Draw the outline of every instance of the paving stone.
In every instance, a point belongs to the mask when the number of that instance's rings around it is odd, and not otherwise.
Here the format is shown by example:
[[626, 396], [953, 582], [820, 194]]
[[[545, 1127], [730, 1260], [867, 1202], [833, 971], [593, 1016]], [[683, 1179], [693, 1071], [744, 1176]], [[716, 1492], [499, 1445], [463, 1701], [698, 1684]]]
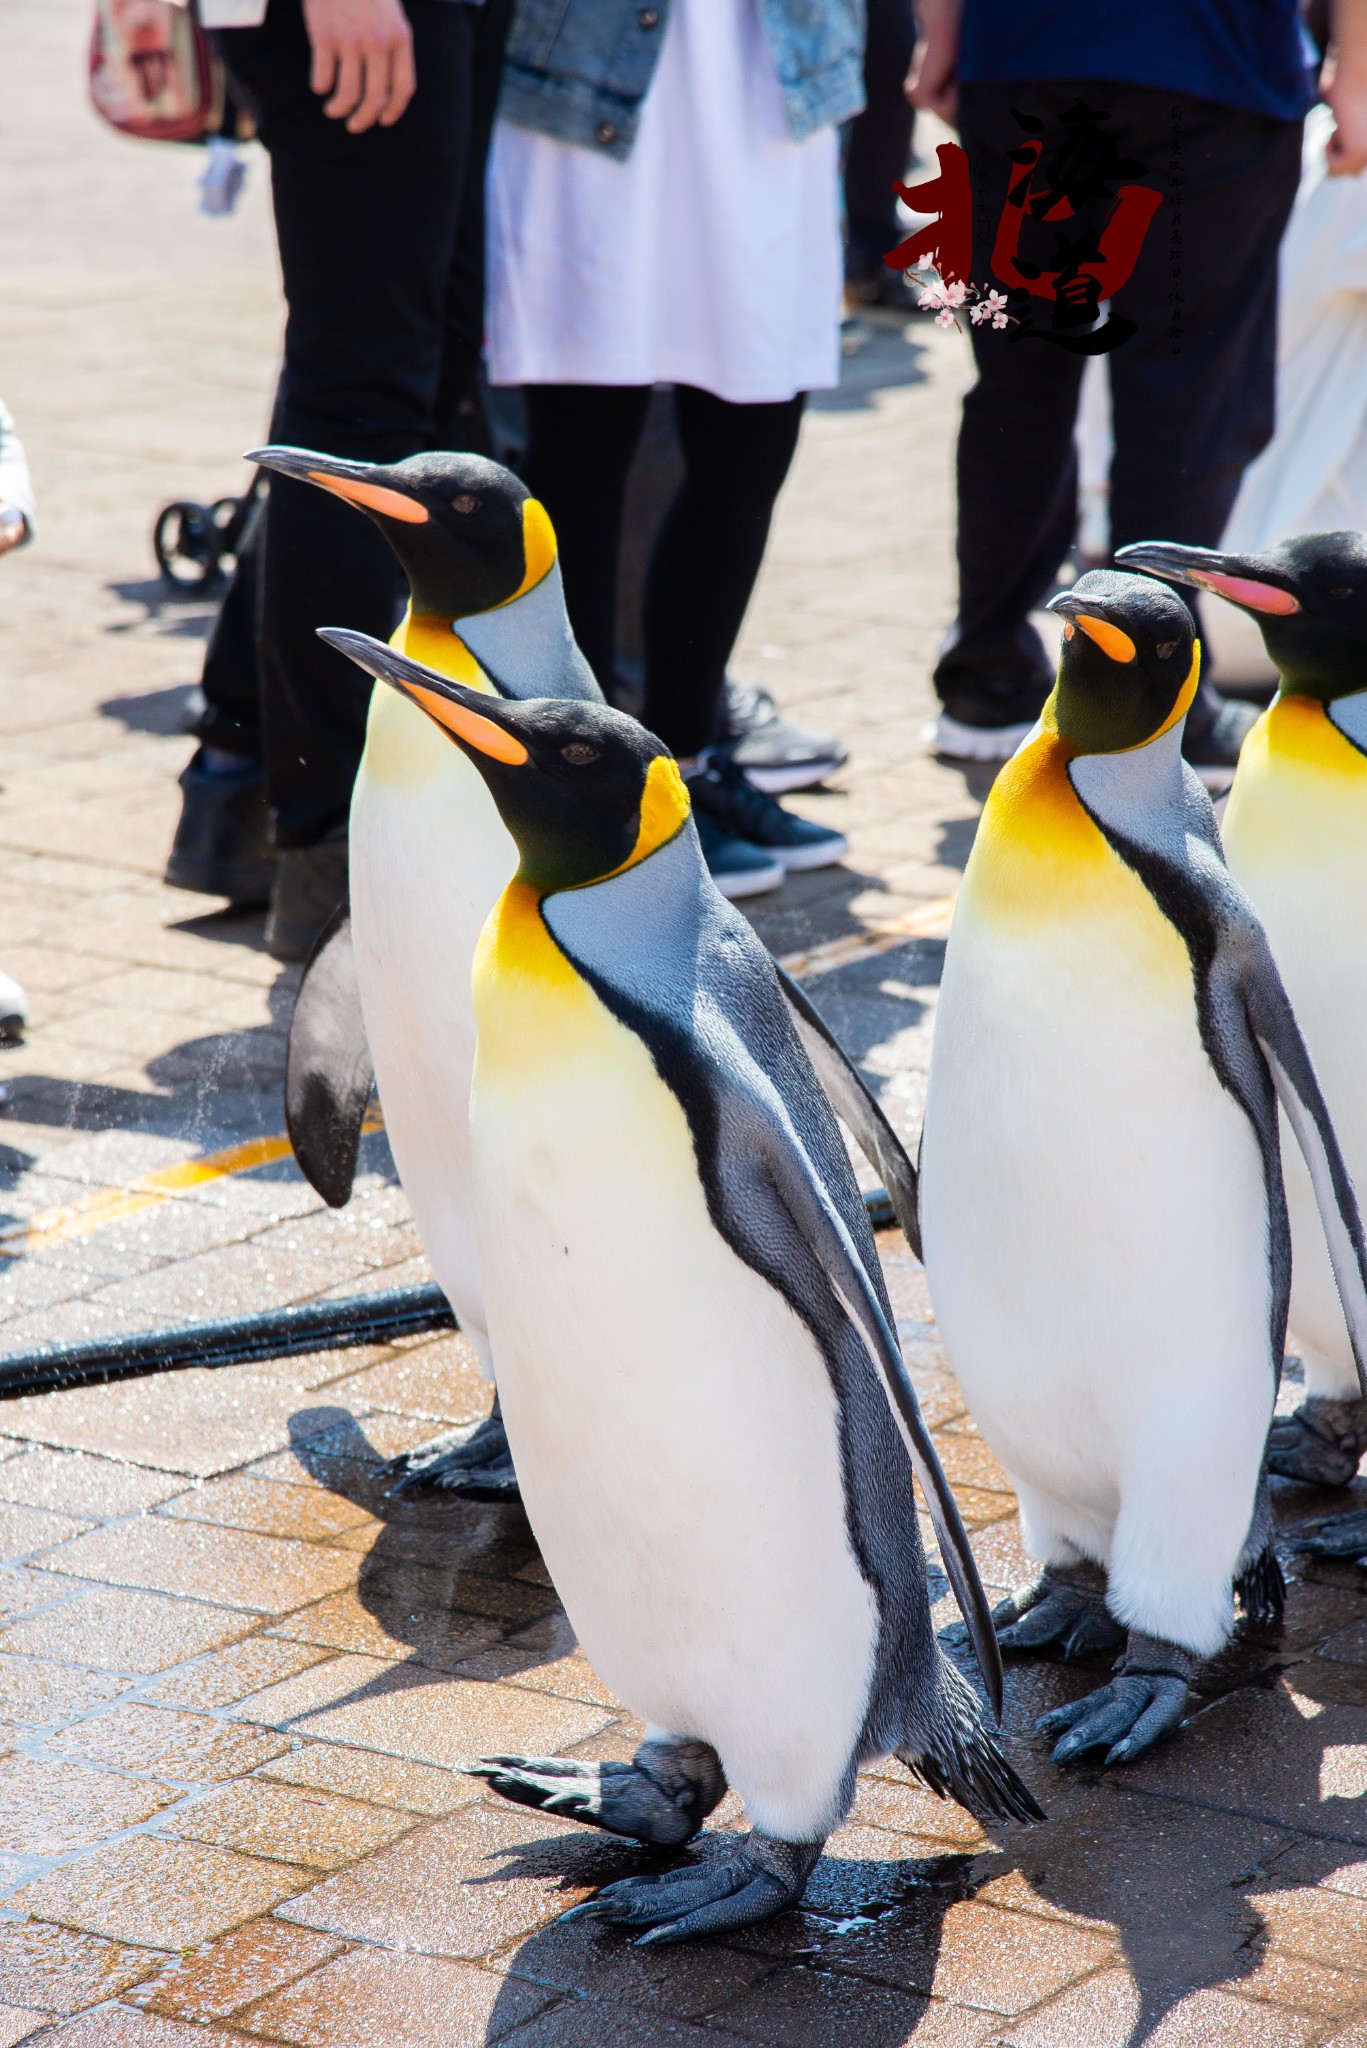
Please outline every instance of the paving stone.
[[167, 1502], [157, 1512], [167, 1517], [228, 1526], [265, 1535], [309, 1541], [323, 1540], [371, 1521], [365, 1509], [341, 1497], [238, 1474], [212, 1479]]
[[165, 1840], [137, 1834], [60, 1868], [13, 1894], [8, 1904], [18, 1910], [116, 1940], [181, 1949], [247, 1920], [275, 1905], [306, 1884], [309, 1872], [275, 1861], [268, 1862], [193, 1842]]
[[1242, 1998], [1250, 1998], [1326, 2021], [1340, 2021], [1367, 2013], [1367, 1975], [1325, 1967], [1275, 1948], [1263, 1955], [1255, 1972], [1229, 1985]]
[[352, 1376], [332, 1382], [329, 1391], [358, 1407], [393, 1410], [457, 1424], [481, 1418], [490, 1407], [490, 1389], [467, 1340], [453, 1336], [367, 1367]]
[[145, 1821], [181, 1797], [177, 1788], [41, 1758], [15, 1757], [0, 1761], [0, 1850], [26, 1856], [54, 1855], [85, 1847]]
[[503, 2038], [511, 2048], [734, 2048], [740, 2037], [709, 2024], [706, 2029], [629, 2006], [563, 2003], [550, 2006], [541, 2016]]
[[66, 1597], [71, 1589], [43, 1573], [21, 1565], [0, 1565], [0, 1619], [9, 1619], [31, 1613]]
[[856, 2040], [866, 2048], [901, 2048], [913, 2042], [923, 2048], [975, 2048], [993, 2038], [994, 2022], [984, 2012], [968, 2012], [891, 1988], [814, 1969], [786, 1969], [714, 2016], [718, 2024], [745, 2039], [784, 2048], [844, 2048]]
[[87, 1671], [73, 1665], [20, 1656], [0, 1656], [0, 1718], [29, 1727], [52, 1727], [122, 1693], [126, 1689], [124, 1680], [107, 1673]]
[[0, 2006], [0, 2048], [16, 2048], [18, 2044], [29, 2038], [51, 2018], [49, 2014], [32, 2010], [25, 2011], [15, 2007]]
[[203, 1523], [175, 1523], [162, 1515], [151, 1515], [90, 1531], [44, 1557], [44, 1568], [82, 1577], [210, 1600], [262, 1614], [280, 1614], [340, 1587], [356, 1575], [354, 1559], [336, 1550]]
[[202, 2023], [229, 2015], [287, 1985], [335, 1956], [343, 1946], [337, 1939], [262, 1917], [212, 1942], [195, 1947], [127, 1996], [127, 2002], [169, 2016]]
[[194, 1368], [174, 1373], [42, 1395], [25, 1396], [5, 1404], [0, 1416], [6, 1434], [30, 1438], [54, 1447], [99, 1452], [163, 1470], [207, 1477], [279, 1449], [290, 1440], [290, 1418], [298, 1409], [297, 1396], [288, 1388], [277, 1389], [232, 1368], [213, 1372]]
[[184, 1666], [142, 1690], [140, 1697], [147, 1701], [207, 1710], [232, 1704], [264, 1686], [297, 1674], [325, 1656], [325, 1652], [310, 1645], [285, 1643], [259, 1634]]
[[372, 2048], [381, 2039], [388, 2048], [480, 2048], [498, 2041], [556, 2001], [555, 1992], [520, 1980], [506, 1980], [469, 1965], [429, 1956], [360, 1950], [338, 1957], [252, 2009], [243, 2022], [247, 2027], [315, 2048]]
[[216, 2027], [198, 2027], [118, 2007], [84, 2015], [62, 2026], [50, 2038], [54, 2048], [197, 2048], [241, 2048], [241, 2037]]
[[259, 1775], [266, 1779], [335, 1791], [374, 1804], [392, 1806], [413, 1813], [440, 1815], [477, 1801], [483, 1788], [460, 1771], [432, 1767], [390, 1755], [317, 1741], [301, 1742], [296, 1738], [284, 1754], [262, 1767]]
[[301, 1610], [275, 1625], [271, 1633], [300, 1642], [354, 1652], [385, 1660], [409, 1658], [437, 1670], [452, 1671], [500, 1639], [504, 1624], [499, 1619], [440, 1613], [437, 1609], [408, 1607], [399, 1601], [380, 1599], [367, 1583], [364, 1597], [350, 1588]]
[[68, 1516], [11, 1502], [0, 1502], [0, 1556], [7, 1560], [19, 1560], [46, 1552], [88, 1528], [90, 1524]]
[[493, 1966], [553, 1990], [602, 2001], [622, 2002], [692, 2020], [717, 2014], [786, 1965], [780, 1957], [706, 1942], [669, 1949], [639, 1947], [629, 1936], [590, 1921], [571, 1923], [556, 1920], [499, 1957]]
[[280, 1909], [282, 1918], [356, 1940], [474, 1960], [554, 1918], [598, 1886], [640, 1867], [640, 1849], [546, 1815], [479, 1805], [423, 1827], [351, 1869], [327, 1879]]
[[23, 2007], [37, 2007], [66, 2015], [97, 2004], [154, 1973], [166, 1959], [153, 1950], [132, 1947], [47, 1923], [9, 1920], [0, 1923], [0, 2000]]
[[546, 1755], [581, 1741], [606, 1726], [611, 1716], [600, 1708], [511, 1687], [439, 1679], [416, 1666], [386, 1666], [372, 1659], [344, 1655], [242, 1702], [233, 1712], [330, 1742], [348, 1742], [429, 1763], [457, 1767], [493, 1750]]
[[327, 1870], [358, 1860], [413, 1826], [412, 1818], [389, 1807], [371, 1806], [325, 1792], [244, 1779], [220, 1786], [185, 1805], [163, 1822], [161, 1833]]
[[[35, 1654], [121, 1670], [152, 1673], [240, 1635], [255, 1625], [256, 1616], [207, 1603], [107, 1586], [91, 1586], [36, 1615], [22, 1618], [0, 1631], [0, 1648], [11, 1653]], [[53, 1577], [48, 1584], [65, 1589], [63, 1580]]]
[[33, 1445], [19, 1455], [0, 1460], [0, 1498], [98, 1520], [143, 1510], [179, 1491], [178, 1476], [79, 1452], [54, 1451], [43, 1445]]
[[67, 1728], [47, 1740], [47, 1754], [107, 1764], [134, 1773], [156, 1776], [184, 1783], [214, 1783], [244, 1774], [285, 1750], [287, 1741], [273, 1731], [187, 1712], [135, 1703], [118, 1706]]

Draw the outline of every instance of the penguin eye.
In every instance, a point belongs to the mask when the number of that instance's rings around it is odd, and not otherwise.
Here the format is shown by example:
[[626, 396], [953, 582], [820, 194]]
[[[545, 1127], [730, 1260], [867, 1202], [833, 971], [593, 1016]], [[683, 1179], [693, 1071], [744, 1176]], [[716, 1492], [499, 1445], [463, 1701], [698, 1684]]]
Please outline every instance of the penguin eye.
[[1329, 598], [1337, 600], [1345, 600], [1351, 598], [1354, 594], [1353, 587], [1340, 587], [1328, 590], [1327, 594]]
[[599, 758], [599, 750], [586, 742], [571, 742], [560, 749], [562, 758], [573, 765], [587, 765]]
[[479, 510], [482, 502], [479, 497], [471, 494], [460, 494], [451, 501], [452, 508], [458, 515], [467, 516]]
[[1165, 660], [1175, 652], [1181, 642], [1177, 638], [1157, 645], [1155, 651], [1158, 658]]

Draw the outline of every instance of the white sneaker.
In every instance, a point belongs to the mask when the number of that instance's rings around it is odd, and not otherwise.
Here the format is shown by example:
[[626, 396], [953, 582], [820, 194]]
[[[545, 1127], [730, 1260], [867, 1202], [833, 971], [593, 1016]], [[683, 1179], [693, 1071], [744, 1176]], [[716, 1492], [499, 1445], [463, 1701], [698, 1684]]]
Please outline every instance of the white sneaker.
[[942, 711], [922, 728], [921, 739], [928, 752], [945, 759], [999, 764], [1010, 759], [1033, 728], [1033, 722], [993, 727], [970, 726], [955, 719]]
[[9, 976], [0, 971], [0, 1044], [16, 1044], [21, 1042], [28, 1019], [28, 1003], [26, 995], [18, 983]]

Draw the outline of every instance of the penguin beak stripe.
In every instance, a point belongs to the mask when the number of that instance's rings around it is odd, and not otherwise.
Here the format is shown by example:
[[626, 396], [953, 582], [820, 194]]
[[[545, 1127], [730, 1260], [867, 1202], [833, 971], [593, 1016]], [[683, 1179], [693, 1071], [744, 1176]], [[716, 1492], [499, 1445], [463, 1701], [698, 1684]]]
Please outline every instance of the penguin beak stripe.
[[418, 524], [429, 522], [430, 514], [420, 502], [390, 488], [355, 479], [336, 476], [315, 470], [308, 470], [308, 479], [361, 508], [406, 523]]
[[1302, 610], [1299, 601], [1289, 592], [1257, 580], [1205, 570], [1191, 573], [1191, 581], [1248, 610], [1258, 613], [1289, 616]]
[[511, 734], [489, 720], [420, 685], [405, 681], [400, 687], [431, 717], [459, 740], [486, 756], [517, 767], [529, 760], [528, 750]]
[[1137, 650], [1134, 642], [1125, 632], [1104, 620], [1084, 612], [1074, 614], [1076, 623], [1110, 658], [1118, 662], [1127, 663], [1136, 659]]

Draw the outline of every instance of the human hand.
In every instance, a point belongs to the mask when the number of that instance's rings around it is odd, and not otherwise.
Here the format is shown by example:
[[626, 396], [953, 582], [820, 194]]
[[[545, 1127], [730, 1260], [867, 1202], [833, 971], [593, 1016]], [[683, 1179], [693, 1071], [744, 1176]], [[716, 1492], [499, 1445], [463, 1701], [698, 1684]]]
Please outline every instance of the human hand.
[[1347, 65], [1340, 59], [1331, 58], [1325, 67], [1322, 79], [1322, 95], [1334, 115], [1335, 127], [1329, 136], [1326, 148], [1327, 168], [1330, 176], [1358, 176], [1367, 168], [1367, 73], [1359, 64]]
[[28, 530], [25, 514], [17, 507], [0, 501], [0, 556], [17, 547], [26, 539]]
[[312, 50], [311, 88], [320, 95], [329, 94], [324, 110], [328, 117], [345, 120], [348, 132], [358, 134], [375, 125], [393, 126], [406, 110], [416, 88], [411, 28], [400, 0], [303, 0], [305, 20]]
[[903, 89], [914, 108], [934, 113], [952, 127], [957, 124], [958, 90], [957, 69], [961, 0], [923, 0], [917, 10], [918, 32], [910, 70]]

